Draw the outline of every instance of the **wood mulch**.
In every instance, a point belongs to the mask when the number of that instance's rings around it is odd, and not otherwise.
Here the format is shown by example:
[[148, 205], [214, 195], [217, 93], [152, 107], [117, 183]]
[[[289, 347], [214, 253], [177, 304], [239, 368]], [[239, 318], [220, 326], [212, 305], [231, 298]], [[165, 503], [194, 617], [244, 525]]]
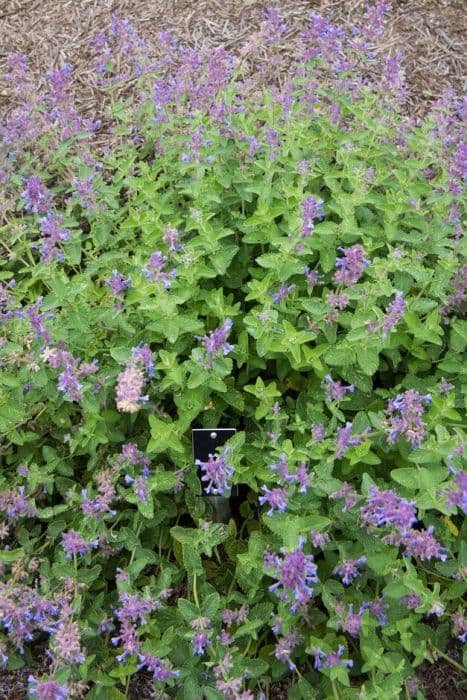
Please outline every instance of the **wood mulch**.
[[[0, 75], [7, 53], [16, 51], [28, 55], [38, 75], [69, 62], [73, 68], [76, 91], [86, 110], [90, 110], [102, 100], [102, 94], [92, 88], [89, 41], [96, 33], [110, 27], [112, 13], [130, 20], [139, 33], [154, 43], [160, 29], [171, 29], [188, 44], [195, 47], [223, 45], [231, 52], [238, 50], [258, 27], [265, 9], [270, 6], [278, 9], [290, 28], [289, 40], [291, 47], [305, 25], [312, 10], [349, 29], [362, 21], [366, 0], [195, 0], [70, 0], [0, 0]], [[413, 113], [423, 114], [430, 102], [439, 97], [450, 85], [460, 94], [465, 92], [467, 69], [467, 16], [464, 0], [393, 0], [393, 11], [386, 23], [387, 30], [384, 45], [388, 52], [404, 51], [404, 63], [409, 92], [409, 107]], [[14, 97], [11, 87], [0, 83], [0, 110], [7, 111]]]

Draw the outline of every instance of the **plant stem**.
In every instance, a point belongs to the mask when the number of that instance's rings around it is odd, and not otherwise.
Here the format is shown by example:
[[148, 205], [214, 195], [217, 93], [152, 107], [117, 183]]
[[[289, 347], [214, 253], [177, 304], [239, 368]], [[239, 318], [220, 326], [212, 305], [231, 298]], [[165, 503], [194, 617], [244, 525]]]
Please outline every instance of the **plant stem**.
[[195, 603], [198, 609], [200, 608], [199, 603], [197, 588], [197, 575], [198, 574], [194, 573], [193, 578], [193, 595]]
[[436, 647], [432, 645], [431, 644], [431, 649], [438, 655], [464, 674], [466, 673], [466, 671], [464, 667], [456, 661], [440, 650]]
[[335, 700], [340, 700], [338, 691], [334, 680], [331, 680], [331, 685], [333, 693]]
[[[131, 565], [133, 562], [135, 555], [136, 549], [133, 549], [128, 566], [132, 566]], [[137, 527], [135, 535], [136, 535], [137, 538], [141, 530], [142, 524], [142, 522], [140, 522]]]

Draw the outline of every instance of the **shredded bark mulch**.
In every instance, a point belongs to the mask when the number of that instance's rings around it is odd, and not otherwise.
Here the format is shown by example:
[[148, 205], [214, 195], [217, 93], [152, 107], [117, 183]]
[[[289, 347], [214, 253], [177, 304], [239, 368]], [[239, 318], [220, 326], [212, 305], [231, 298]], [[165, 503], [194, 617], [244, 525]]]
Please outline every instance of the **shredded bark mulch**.
[[[160, 29], [173, 29], [179, 38], [194, 47], [223, 45], [234, 54], [257, 29], [266, 7], [277, 7], [290, 29], [289, 39], [291, 46], [305, 26], [311, 11], [321, 14], [343, 27], [351, 28], [362, 21], [366, 0], [196, 0], [60, 0], [0, 0], [0, 73], [6, 56], [10, 51], [27, 54], [38, 73], [62, 66], [66, 61], [72, 64], [77, 93], [85, 108], [91, 110], [94, 103], [102, 99], [98, 91], [90, 89], [92, 66], [90, 61], [89, 42], [99, 31], [104, 31], [110, 26], [112, 12], [131, 21], [139, 33], [154, 42]], [[400, 50], [405, 54], [406, 79], [409, 87], [409, 107], [415, 114], [423, 114], [429, 104], [451, 86], [460, 94], [465, 91], [467, 70], [467, 26], [464, 0], [393, 0], [393, 10], [386, 23], [387, 29], [384, 46], [391, 53]], [[12, 88], [0, 86], [0, 110], [5, 111], [14, 97]]]

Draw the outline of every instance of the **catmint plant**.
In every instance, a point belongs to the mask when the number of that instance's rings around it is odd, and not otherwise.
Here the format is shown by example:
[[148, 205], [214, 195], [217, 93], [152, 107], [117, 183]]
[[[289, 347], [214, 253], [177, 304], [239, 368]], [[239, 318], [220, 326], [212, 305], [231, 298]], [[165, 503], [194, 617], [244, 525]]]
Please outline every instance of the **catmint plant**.
[[[388, 3], [374, 2], [351, 32], [312, 12], [296, 34], [276, 7], [267, 11], [256, 35], [248, 36], [235, 56], [225, 47], [187, 47], [171, 32], [160, 32], [155, 41], [142, 38], [128, 19], [114, 15], [89, 48], [89, 86], [103, 94], [94, 113], [85, 113], [73, 90], [75, 69], [69, 64], [37, 73], [24, 55], [6, 57], [6, 82], [15, 102], [0, 122], [0, 460], [0, 668], [8, 673], [25, 668], [22, 697], [130, 697], [143, 681], [161, 698], [264, 700], [286, 686], [291, 697], [406, 697], [416, 668], [440, 658], [458, 668], [466, 633], [462, 601], [467, 582], [464, 371], [466, 266], [462, 225], [465, 214], [465, 101], [449, 89], [415, 120], [404, 81], [403, 60], [384, 37]], [[219, 453], [194, 462], [190, 431], [224, 425], [236, 432]], [[210, 498], [230, 499], [227, 522], [211, 522]], [[44, 646], [44, 663], [35, 664], [37, 645]]]

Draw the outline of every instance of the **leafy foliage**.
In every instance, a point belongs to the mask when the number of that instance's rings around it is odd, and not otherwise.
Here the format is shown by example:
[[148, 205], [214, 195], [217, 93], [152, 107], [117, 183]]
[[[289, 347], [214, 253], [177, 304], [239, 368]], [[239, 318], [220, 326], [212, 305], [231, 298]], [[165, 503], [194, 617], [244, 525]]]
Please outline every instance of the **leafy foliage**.
[[[161, 35], [161, 56], [154, 63], [129, 24], [115, 17], [110, 34], [95, 38], [96, 75], [111, 104], [102, 121], [81, 116], [74, 105], [69, 67], [47, 74], [47, 90], [38, 94], [24, 57], [9, 57], [10, 79], [16, 83], [19, 107], [2, 125], [2, 213], [0, 418], [2, 469], [0, 476], [0, 662], [9, 670], [31, 662], [31, 648], [41, 634], [49, 639], [50, 676], [30, 679], [30, 697], [126, 697], [132, 676], [142, 667], [174, 699], [269, 698], [272, 684], [291, 675], [290, 698], [398, 698], [413, 691], [413, 668], [443, 652], [452, 635], [465, 642], [466, 622], [458, 602], [466, 592], [467, 552], [465, 541], [466, 476], [462, 469], [465, 405], [465, 243], [460, 236], [464, 158], [460, 130], [465, 110], [454, 96], [444, 96], [424, 122], [415, 124], [402, 111], [404, 90], [395, 56], [386, 60], [367, 46], [381, 35], [384, 2], [368, 10], [367, 25], [350, 38], [315, 15], [303, 37], [303, 48], [284, 80], [282, 45], [288, 32], [273, 9], [261, 29], [267, 39], [267, 61], [251, 47], [247, 63], [223, 51], [197, 52], [180, 47], [171, 35]], [[236, 427], [236, 437], [203, 469], [222, 494], [238, 483], [247, 487], [228, 524], [217, 523], [191, 453], [191, 427]], [[101, 131], [112, 147], [101, 149]]]

